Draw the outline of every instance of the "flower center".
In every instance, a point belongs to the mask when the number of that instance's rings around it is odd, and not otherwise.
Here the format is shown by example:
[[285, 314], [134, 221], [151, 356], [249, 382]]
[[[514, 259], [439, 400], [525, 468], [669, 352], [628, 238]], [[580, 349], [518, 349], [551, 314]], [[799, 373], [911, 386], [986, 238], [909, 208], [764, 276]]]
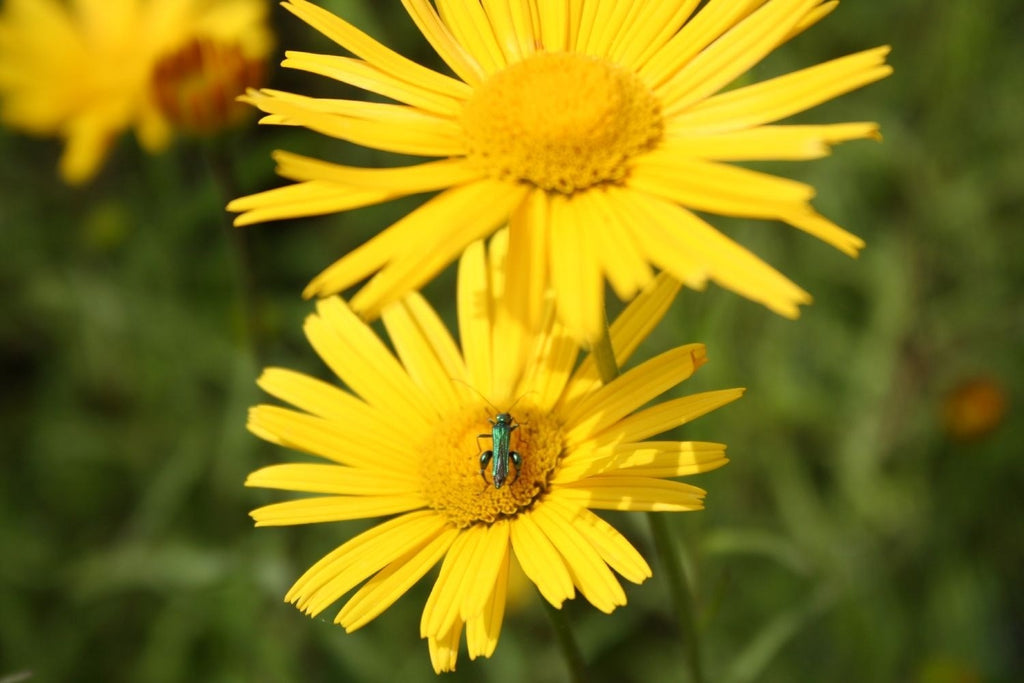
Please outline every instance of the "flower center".
[[600, 183], [613, 183], [625, 178], [630, 158], [653, 147], [662, 136], [663, 128], [659, 104], [653, 95], [633, 72], [596, 58], [572, 53], [540, 53], [496, 73], [480, 87], [465, 106], [463, 119], [470, 159], [497, 178], [529, 182], [543, 189], [570, 194]]
[[246, 56], [238, 46], [201, 39], [196, 39], [175, 52], [161, 59], [155, 67], [152, 80], [153, 92], [158, 105], [166, 117], [179, 128], [193, 133], [206, 134], [215, 132], [236, 122], [248, 114], [249, 108], [234, 100], [249, 87], [258, 87], [264, 80], [264, 62]]
[[[423, 491], [431, 507], [443, 515], [456, 527], [465, 528], [475, 524], [490, 524], [503, 517], [511, 517], [527, 509], [546, 491], [562, 451], [563, 438], [560, 425], [547, 414], [523, 405], [514, 411], [511, 423], [514, 427], [509, 436], [509, 451], [518, 453], [521, 461], [518, 475], [511, 454], [507, 463], [508, 473], [500, 488], [495, 488], [493, 472], [495, 460], [502, 458], [492, 436], [493, 409], [475, 403], [449, 417], [420, 449]], [[492, 450], [493, 454], [481, 475], [481, 453]]]

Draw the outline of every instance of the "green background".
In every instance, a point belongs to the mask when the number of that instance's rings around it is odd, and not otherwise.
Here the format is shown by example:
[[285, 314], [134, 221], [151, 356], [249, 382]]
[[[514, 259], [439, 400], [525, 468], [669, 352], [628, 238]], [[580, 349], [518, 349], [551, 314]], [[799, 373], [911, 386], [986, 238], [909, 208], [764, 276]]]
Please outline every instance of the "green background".
[[[1022, 221], [1024, 217], [1024, 8], [1018, 0], [848, 2], [822, 23], [779, 50], [753, 72], [758, 79], [880, 44], [892, 44], [893, 77], [798, 117], [813, 122], [878, 120], [886, 142], [853, 142], [815, 163], [765, 165], [818, 187], [817, 208], [869, 243], [857, 261], [781, 224], [712, 220], [816, 296], [799, 321], [788, 321], [723, 290], [684, 291], [637, 359], [688, 341], [706, 341], [712, 361], [681, 389], [688, 392], [745, 385], [747, 396], [678, 432], [680, 438], [726, 441], [733, 462], [693, 481], [709, 490], [707, 511], [673, 517], [695, 581], [705, 662], [709, 681], [914, 681], [929, 683], [1020, 680], [1024, 667], [1024, 474], [1020, 409], [1024, 337]], [[334, 610], [313, 621], [281, 600], [292, 579], [364, 524], [253, 530], [246, 511], [281, 497], [241, 487], [247, 471], [296, 456], [258, 441], [244, 430], [246, 408], [264, 399], [253, 383], [261, 366], [280, 365], [328, 376], [301, 334], [301, 320], [313, 310], [298, 294], [314, 273], [416, 204], [414, 200], [318, 219], [261, 225], [231, 234], [222, 207], [234, 195], [277, 186], [268, 153], [278, 147], [354, 164], [393, 165], [395, 159], [299, 131], [249, 125], [217, 141], [180, 140], [166, 155], [147, 157], [126, 134], [95, 181], [81, 190], [63, 187], [54, 174], [60, 144], [0, 130], [0, 346], [3, 455], [0, 468], [0, 681], [433, 681], [418, 627], [427, 581], [355, 635], [330, 623]], [[656, 576], [641, 586], [626, 585], [629, 604], [608, 617], [578, 599], [565, 608], [596, 681], [685, 681], [679, 631], [666, 605], [667, 588], [643, 514], [610, 517], [652, 561]], [[495, 657], [471, 662], [463, 651], [453, 680], [560, 682], [568, 674], [536, 595], [527, 590], [508, 615]], [[996, 429], [970, 440], [951, 439], [942, 419], [945, 398], [960, 382], [989, 377], [1008, 399], [1009, 411]], [[408, 57], [438, 63], [396, 3], [322, 2]], [[272, 14], [282, 45], [292, 50], [332, 51], [316, 33], [276, 6]], [[323, 79], [276, 70], [271, 85], [308, 94], [353, 98], [355, 91]], [[428, 286], [427, 295], [451, 319], [452, 269]]]

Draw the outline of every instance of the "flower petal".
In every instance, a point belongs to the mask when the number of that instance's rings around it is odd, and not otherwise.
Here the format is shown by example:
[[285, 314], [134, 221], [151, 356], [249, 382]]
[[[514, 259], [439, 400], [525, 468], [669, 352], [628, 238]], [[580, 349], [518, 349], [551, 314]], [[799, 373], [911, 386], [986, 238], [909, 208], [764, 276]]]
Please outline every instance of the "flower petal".
[[420, 31], [445, 63], [464, 81], [471, 86], [476, 87], [486, 78], [486, 74], [467, 49], [458, 42], [427, 0], [402, 0], [402, 4]]
[[476, 242], [467, 246], [459, 262], [457, 299], [459, 334], [462, 344], [462, 351], [473, 386], [485, 396], [492, 396], [493, 378], [492, 347], [491, 335], [494, 317], [492, 298], [487, 295], [489, 275], [485, 259], [485, 251], [483, 242]]
[[684, 282], [693, 275], [694, 264], [715, 282], [769, 308], [783, 316], [794, 318], [799, 315], [799, 305], [809, 303], [812, 297], [751, 252], [734, 242], [689, 211], [668, 201], [645, 194], [626, 190], [622, 192], [619, 200], [613, 203], [622, 212], [631, 207], [633, 216], [643, 216], [647, 223], [636, 235], [651, 260]]
[[467, 642], [470, 658], [474, 659], [479, 656], [490, 657], [495, 650], [500, 635], [508, 589], [508, 579], [510, 559], [507, 540], [505, 550], [494, 582], [489, 591], [490, 595], [481, 613], [467, 620], [466, 628], [467, 636]]
[[393, 192], [353, 188], [322, 181], [308, 181], [253, 194], [233, 200], [227, 206], [228, 211], [241, 213], [234, 220], [234, 226], [240, 227], [263, 222], [328, 214], [381, 203], [401, 196]]
[[337, 55], [328, 55], [297, 51], [286, 51], [286, 57], [281, 66], [319, 75], [374, 93], [444, 118], [457, 118], [462, 110], [462, 100], [423, 87], [413, 80], [408, 80], [383, 70], [365, 61]]
[[552, 488], [551, 497], [575, 505], [598, 509], [663, 512], [680, 511], [690, 511], [702, 509], [705, 492], [700, 488], [680, 482], [636, 476], [594, 477]]
[[[380, 308], [422, 285], [456, 257], [469, 243], [492, 232], [507, 219], [509, 214], [526, 193], [527, 189], [513, 187], [501, 182], [488, 180], [450, 189], [399, 221], [386, 231], [398, 233], [408, 240], [401, 251], [392, 254], [392, 259], [351, 299], [353, 308], [369, 318], [375, 317]], [[307, 288], [305, 293], [338, 291], [336, 283], [340, 278], [338, 273], [357, 252], [353, 252], [320, 274]], [[424, 229], [430, 240], [424, 240]]]
[[466, 581], [471, 581], [475, 578], [466, 574], [479, 547], [484, 541], [485, 530], [481, 527], [472, 526], [461, 531], [453, 543], [443, 562], [439, 575], [431, 591], [421, 617], [420, 628], [420, 638], [445, 636], [455, 624], [461, 625], [464, 621], [459, 617], [463, 587]]
[[592, 434], [599, 433], [639, 407], [690, 377], [696, 369], [706, 362], [706, 350], [703, 344], [688, 344], [663, 353], [626, 372], [582, 399], [563, 412], [566, 432], [566, 443], [569, 448], [584, 441]]
[[414, 453], [408, 444], [415, 443], [414, 435], [407, 440], [400, 428], [367, 429], [374, 421], [361, 422], [360, 418], [366, 412], [350, 414], [345, 421], [327, 419], [277, 406], [262, 404], [250, 409], [246, 427], [255, 435], [272, 443], [328, 459], [341, 464], [356, 467], [386, 469], [398, 464], [409, 464]]
[[650, 567], [646, 561], [627, 539], [615, 528], [588, 509], [568, 505], [556, 498], [547, 502], [554, 508], [586, 538], [609, 566], [629, 581], [638, 584], [653, 576]]
[[549, 506], [540, 505], [535, 507], [533, 517], [537, 524], [563, 557], [576, 585], [591, 604], [605, 613], [610, 613], [618, 606], [626, 604], [626, 596], [621, 586], [598, 552], [582, 534], [576, 526], [562, 517]]
[[282, 6], [341, 46], [380, 70], [424, 88], [458, 99], [467, 99], [472, 93], [471, 89], [464, 83], [429, 69], [396, 53], [327, 10], [305, 0], [288, 0]]
[[276, 151], [272, 155], [278, 165], [276, 171], [280, 176], [295, 181], [319, 180], [338, 184], [346, 188], [389, 192], [397, 196], [402, 196], [445, 189], [452, 186], [472, 182], [483, 176], [463, 159], [447, 159], [409, 166], [390, 168], [369, 168], [346, 166], [284, 151]]
[[[681, 285], [678, 280], [667, 273], [662, 271], [626, 308], [610, 326], [609, 334], [614, 351], [617, 366], [622, 367], [640, 344], [663, 318], [670, 307]], [[603, 383], [593, 356], [588, 354], [574, 373], [561, 402], [568, 410], [582, 397], [591, 393]]]
[[674, 156], [685, 156], [718, 161], [805, 160], [820, 158], [830, 154], [831, 145], [855, 139], [880, 139], [878, 124], [870, 122], [853, 122], [840, 124], [820, 125], [769, 125], [748, 129], [711, 134], [687, 132], [684, 128], [678, 131], [666, 129], [667, 140], [661, 144], [661, 149]]
[[283, 490], [341, 495], [393, 496], [414, 493], [418, 490], [418, 473], [396, 468], [388, 470], [375, 469], [371, 470], [336, 465], [301, 463], [290, 463], [264, 467], [249, 474], [245, 482], [246, 486]]
[[446, 633], [436, 636], [427, 637], [428, 641], [428, 650], [432, 665], [436, 674], [454, 670], [456, 665], [463, 624], [461, 620], [456, 619]]
[[564, 458], [550, 483], [555, 484], [567, 483], [591, 476], [622, 475], [664, 478], [691, 475], [713, 470], [727, 463], [725, 444], [704, 442], [655, 441], [649, 442], [627, 442], [595, 449], [578, 449]]
[[435, 0], [441, 18], [459, 43], [469, 52], [485, 74], [489, 76], [506, 67], [507, 62], [493, 31], [488, 16], [477, 0], [466, 2], [462, 0]]
[[426, 395], [412, 380], [401, 365], [369, 326], [357, 317], [341, 299], [334, 297], [317, 301], [318, 315], [309, 316], [304, 327], [309, 342], [332, 371], [366, 402], [399, 418], [393, 427], [413, 439], [437, 419], [437, 415]]
[[560, 553], [534, 520], [534, 514], [530, 511], [521, 513], [512, 521], [510, 538], [515, 555], [527, 577], [535, 584], [542, 595], [552, 605], [560, 608], [563, 602], [574, 597], [575, 593], [572, 577]]
[[592, 442], [596, 445], [639, 441], [682, 425], [737, 399], [743, 395], [745, 389], [728, 389], [701, 393], [667, 401], [635, 413], [621, 420], [594, 437]]
[[716, 95], [684, 111], [674, 113], [665, 111], [665, 117], [673, 119], [671, 126], [707, 133], [742, 129], [776, 121], [805, 110], [892, 74], [892, 68], [883, 63], [891, 48], [884, 46], [853, 54], [771, 79]]
[[604, 284], [601, 271], [588, 236], [588, 227], [582, 223], [582, 217], [576, 209], [575, 201], [556, 194], [549, 197], [550, 215], [550, 257], [551, 285], [556, 295], [559, 318], [576, 338], [592, 341], [602, 335], [604, 324]]
[[339, 496], [307, 498], [268, 505], [252, 511], [250, 515], [255, 521], [257, 526], [274, 526], [295, 525], [369, 518], [395, 514], [415, 510], [422, 507], [427, 503], [417, 495], [406, 494], [390, 496]]
[[500, 519], [489, 525], [484, 526], [480, 541], [476, 547], [466, 569], [468, 581], [464, 581], [461, 587], [461, 595], [460, 618], [467, 621], [482, 614], [491, 595], [502, 565], [507, 564], [509, 543], [509, 520]]
[[657, 90], [665, 110], [681, 111], [690, 105], [718, 91], [749, 70], [782, 43], [803, 18], [818, 4], [821, 0], [769, 0], [734, 26], [695, 57]]
[[403, 515], [374, 526], [341, 545], [313, 565], [294, 583], [284, 599], [310, 615], [316, 615], [379, 569], [398, 558], [421, 550], [443, 534], [445, 521], [430, 509]]
[[352, 632], [360, 628], [381, 614], [403, 595], [433, 567], [438, 563], [451, 546], [458, 533], [458, 529], [448, 528], [423, 546], [415, 549], [396, 559], [374, 576], [351, 597], [333, 621], [344, 626], [346, 632]]

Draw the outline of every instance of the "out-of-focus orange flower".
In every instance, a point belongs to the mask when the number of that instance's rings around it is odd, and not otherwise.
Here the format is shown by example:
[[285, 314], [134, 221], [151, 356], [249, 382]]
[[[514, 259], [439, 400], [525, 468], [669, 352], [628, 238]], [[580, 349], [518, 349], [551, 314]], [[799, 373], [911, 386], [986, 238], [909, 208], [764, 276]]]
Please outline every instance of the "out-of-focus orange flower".
[[995, 429], [1002, 421], [1008, 409], [1008, 400], [1004, 387], [991, 377], [975, 377], [961, 382], [946, 395], [943, 407], [943, 421], [946, 432], [953, 438], [960, 440], [971, 440], [981, 438]]

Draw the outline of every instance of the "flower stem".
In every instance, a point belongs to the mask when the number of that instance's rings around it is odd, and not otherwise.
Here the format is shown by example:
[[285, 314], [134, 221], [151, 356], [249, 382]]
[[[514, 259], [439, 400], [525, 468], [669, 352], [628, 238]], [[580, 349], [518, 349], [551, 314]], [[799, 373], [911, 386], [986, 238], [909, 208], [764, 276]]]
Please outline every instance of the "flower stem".
[[696, 610], [680, 553], [665, 513], [647, 513], [656, 549], [668, 580], [670, 593], [681, 633], [685, 656], [689, 670], [691, 683], [703, 683], [703, 677], [697, 628]]
[[590, 352], [593, 356], [596, 364], [603, 384], [607, 384], [616, 378], [619, 374], [619, 369], [616, 360], [614, 351], [610, 337], [607, 321], [602, 329], [602, 334], [598, 339], [594, 341]]
[[574, 683], [586, 683], [588, 679], [586, 667], [582, 654], [572, 632], [571, 626], [563, 610], [552, 605], [545, 598], [541, 597], [541, 601], [548, 616], [569, 668], [570, 674], [570, 680]]
[[[669, 590], [682, 636], [684, 651], [690, 673], [691, 683], [703, 683], [703, 677], [699, 647], [695, 607], [680, 553], [664, 513], [648, 513], [655, 545], [668, 579]], [[618, 376], [619, 372], [614, 353], [607, 324], [601, 337], [594, 342], [591, 351], [595, 359], [603, 383], [607, 384]]]
[[[243, 340], [258, 357], [260, 343], [257, 294], [254, 279], [251, 253], [248, 241], [247, 232], [234, 227], [222, 208], [220, 209], [221, 221], [224, 227], [226, 240], [238, 281], [238, 306], [243, 328]], [[236, 186], [233, 165], [230, 157], [220, 140], [205, 141], [201, 149], [210, 174], [220, 194], [220, 203], [223, 207], [233, 198], [239, 196]]]

